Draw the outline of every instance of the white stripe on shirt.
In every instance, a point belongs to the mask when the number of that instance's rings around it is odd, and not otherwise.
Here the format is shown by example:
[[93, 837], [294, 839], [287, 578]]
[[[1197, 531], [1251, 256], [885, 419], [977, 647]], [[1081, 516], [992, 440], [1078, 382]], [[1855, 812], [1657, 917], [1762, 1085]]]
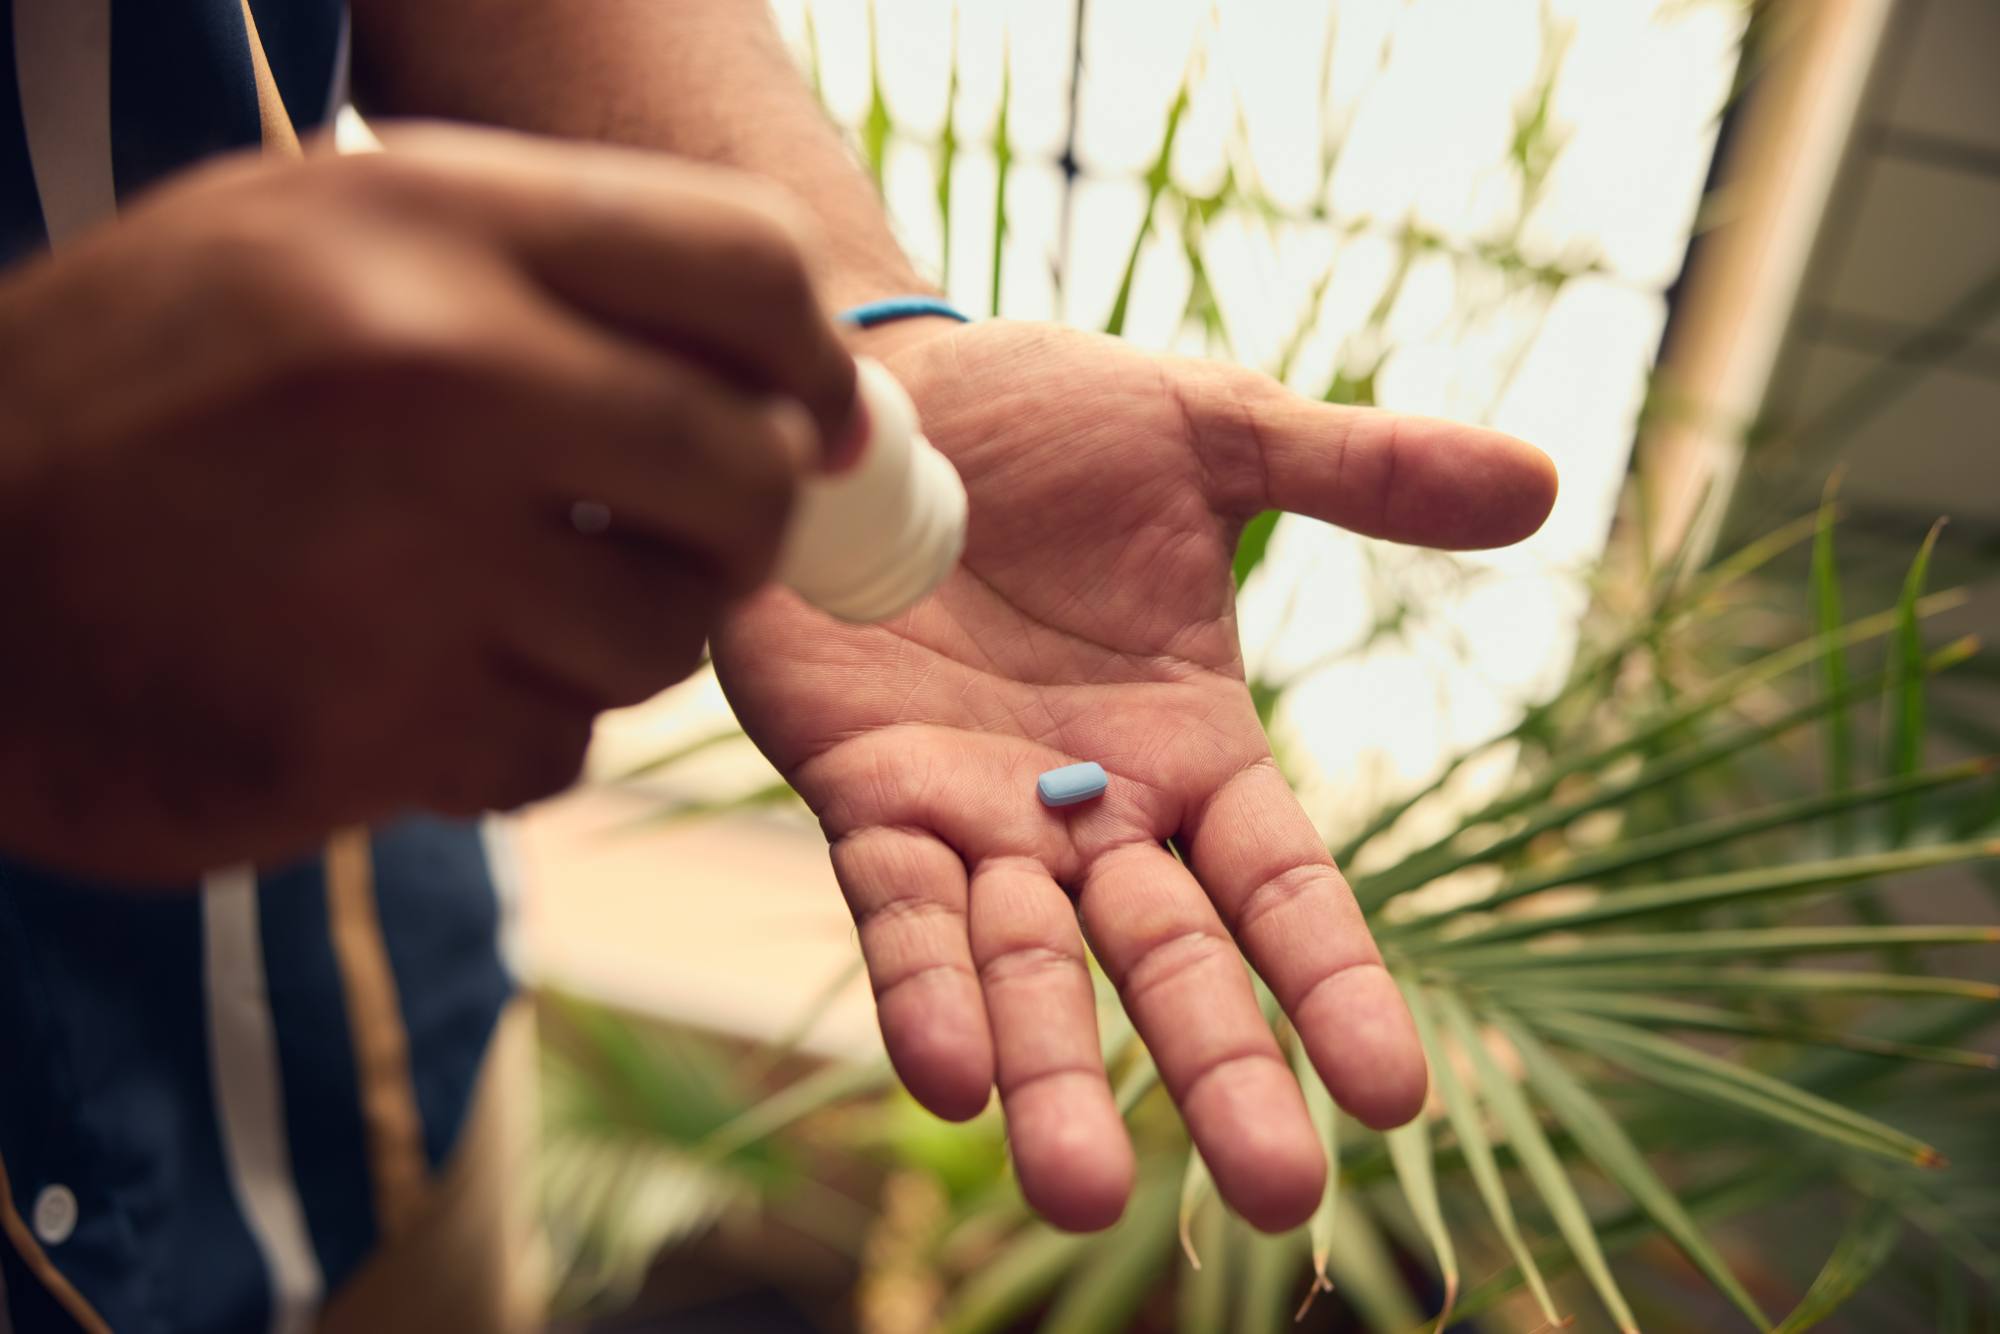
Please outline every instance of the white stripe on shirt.
[[332, 125], [340, 111], [349, 104], [351, 91], [352, 19], [351, 9], [342, 4], [339, 32], [334, 57], [333, 71], [329, 81], [328, 97], [321, 119], [323, 125]]
[[111, 124], [111, 0], [59, 0], [13, 4], [15, 57], [22, 121], [50, 245], [58, 248], [116, 211]]
[[309, 1334], [325, 1287], [292, 1169], [276, 1043], [262, 951], [255, 874], [246, 866], [207, 874], [202, 889], [209, 1044], [221, 1138], [233, 1190], [266, 1265], [272, 1296], [271, 1334]]
[[528, 977], [528, 963], [523, 925], [525, 873], [513, 824], [508, 816], [490, 813], [481, 820], [479, 833], [497, 905], [497, 949], [505, 970], [516, 985], [525, 985]]

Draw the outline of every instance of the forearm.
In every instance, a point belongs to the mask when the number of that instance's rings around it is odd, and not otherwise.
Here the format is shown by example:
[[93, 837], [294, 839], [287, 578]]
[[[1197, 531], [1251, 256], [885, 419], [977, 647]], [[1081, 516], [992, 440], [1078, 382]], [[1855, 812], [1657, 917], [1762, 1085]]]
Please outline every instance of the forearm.
[[384, 114], [434, 116], [652, 148], [742, 169], [780, 182], [794, 194], [814, 224], [827, 299], [838, 306], [926, 288], [895, 241], [874, 189], [817, 105], [777, 34], [762, 0], [354, 0], [356, 82], [367, 107]]

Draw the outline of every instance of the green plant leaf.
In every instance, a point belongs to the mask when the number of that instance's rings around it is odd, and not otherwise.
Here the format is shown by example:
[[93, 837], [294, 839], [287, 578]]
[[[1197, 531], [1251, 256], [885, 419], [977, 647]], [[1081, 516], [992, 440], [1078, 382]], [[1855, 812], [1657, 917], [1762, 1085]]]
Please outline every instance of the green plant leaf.
[[779, 780], [736, 795], [712, 799], [678, 798], [663, 802], [645, 814], [615, 829], [613, 833], [636, 833], [686, 821], [748, 811], [801, 805], [800, 800], [789, 785]]
[[1672, 1191], [1653, 1173], [1644, 1156], [1597, 1099], [1520, 1024], [1503, 1015], [1494, 1020], [1520, 1056], [1529, 1081], [1547, 1105], [1593, 1161], [1651, 1217], [1693, 1263], [1760, 1331], [1770, 1329], [1770, 1320], [1732, 1272]]
[[541, 995], [543, 1073], [550, 1079], [551, 1123], [604, 1131], [638, 1131], [689, 1149], [744, 1107], [728, 1067], [714, 1046], [686, 1032], [650, 1023], [552, 989]]
[[1178, 1216], [1178, 1235], [1181, 1247], [1191, 1268], [1198, 1271], [1203, 1267], [1194, 1239], [1194, 1224], [1197, 1214], [1212, 1192], [1213, 1183], [1211, 1174], [1198, 1148], [1190, 1144], [1180, 1192]]
[[1395, 1175], [1414, 1216], [1437, 1261], [1445, 1291], [1434, 1325], [1441, 1330], [1448, 1326], [1460, 1283], [1458, 1262], [1449, 1227], [1446, 1222], [1436, 1186], [1430, 1130], [1427, 1117], [1420, 1113], [1417, 1118], [1384, 1134]]
[[1264, 562], [1280, 513], [1275, 510], [1266, 510], [1255, 516], [1246, 523], [1238, 539], [1233, 569], [1235, 586], [1240, 590], [1248, 578]]
[[1091, 1236], [1058, 1232], [1039, 1224], [1031, 1224], [982, 1265], [956, 1290], [939, 1324], [944, 1334], [991, 1334], [1009, 1328], [1046, 1296], [1079, 1261], [1093, 1240]]
[[1311, 1122], [1318, 1135], [1326, 1162], [1326, 1178], [1321, 1197], [1307, 1226], [1313, 1272], [1311, 1284], [1296, 1317], [1301, 1319], [1320, 1292], [1331, 1290], [1327, 1269], [1339, 1194], [1341, 1169], [1339, 1123], [1339, 1112], [1322, 1079], [1306, 1053], [1303, 1042], [1294, 1041], [1291, 1053], [1292, 1068], [1303, 1093]]
[[1114, 336], [1122, 336], [1128, 312], [1138, 264], [1145, 242], [1152, 230], [1155, 210], [1169, 185], [1173, 149], [1190, 101], [1191, 77], [1184, 78], [1168, 111], [1160, 146], [1146, 174], [1147, 196], [1140, 226], [1130, 247], [1104, 331]]
[[1189, 293], [1182, 315], [1183, 323], [1192, 320], [1199, 324], [1210, 349], [1220, 346], [1221, 355], [1230, 360], [1238, 359], [1230, 341], [1227, 327], [1215, 298], [1203, 249], [1203, 229], [1209, 213], [1202, 201], [1182, 194], [1183, 212], [1181, 248], [1190, 273]]
[[619, 1303], [635, 1295], [658, 1252], [705, 1231], [730, 1208], [753, 1197], [752, 1184], [739, 1176], [695, 1163], [671, 1145], [631, 1132], [612, 1134], [557, 1131], [546, 1138], [539, 1160], [543, 1224], [550, 1246], [557, 1309], [566, 1311]]
[[1450, 1121], [1462, 1155], [1488, 1213], [1548, 1324], [1561, 1325], [1564, 1318], [1557, 1312], [1542, 1275], [1522, 1237], [1481, 1114], [1459, 1078], [1458, 1071], [1444, 1047], [1423, 988], [1406, 982], [1402, 987], [1428, 1058], [1432, 1081]]
[[[1853, 786], [1853, 727], [1847, 699], [1849, 676], [1845, 646], [1831, 649], [1821, 661], [1821, 697], [1836, 702], [1826, 715], [1826, 750], [1829, 790], [1839, 795]], [[1833, 636], [1845, 620], [1834, 549], [1834, 511], [1831, 498], [1837, 482], [1828, 481], [1827, 496], [1817, 513], [1811, 563], [1811, 575], [1815, 630], [1823, 637]], [[1851, 823], [1842, 810], [1834, 816], [1834, 852], [1845, 852], [1849, 848]]]
[[948, 282], [951, 269], [953, 206], [953, 175], [961, 146], [957, 130], [957, 114], [960, 86], [960, 10], [954, 5], [951, 16], [945, 113], [937, 144], [935, 197], [940, 227], [940, 273]]
[[1330, 1237], [1329, 1264], [1342, 1297], [1377, 1334], [1405, 1334], [1422, 1323], [1422, 1316], [1415, 1305], [1394, 1262], [1392, 1252], [1368, 1209], [1359, 1200], [1336, 1215]]
[[[1970, 1041], [1985, 1033], [1993, 1026], [1994, 1012], [1991, 1002], [1973, 1001], [1924, 1006], [1921, 1010], [1895, 1010], [1867, 1029], [1868, 1036], [1894, 1041], [1929, 1045]], [[1850, 1101], [1865, 1095], [1868, 1086], [1884, 1074], [1881, 1062], [1862, 1055], [1835, 1050], [1802, 1053], [1782, 1071], [1788, 1081], [1824, 1095]]]
[[1227, 1327], [1229, 1294], [1239, 1267], [1229, 1228], [1234, 1220], [1221, 1208], [1208, 1208], [1197, 1211], [1191, 1238], [1198, 1252], [1208, 1257], [1200, 1269], [1181, 1272], [1176, 1281], [1176, 1327], [1180, 1334], [1209, 1334]]
[[732, 726], [678, 745], [603, 780], [611, 784], [621, 784], [633, 782], [684, 762], [692, 757], [732, 742], [748, 742], [748, 736], [738, 727]]
[[1961, 1049], [1902, 1042], [1839, 1029], [1768, 1020], [1737, 1011], [1694, 1003], [1623, 992], [1551, 990], [1508, 996], [1509, 1003], [1526, 1010], [1553, 1009], [1579, 1014], [1626, 1019], [1653, 1027], [1715, 1032], [1814, 1046], [1828, 1046], [1881, 1057], [1980, 1069], [2000, 1069], [2000, 1056]]
[[1571, 1013], [1549, 1012], [1537, 1016], [1538, 1027], [1571, 1045], [1588, 1051], [1648, 1081], [1713, 1101], [1729, 1104], [1872, 1153], [1925, 1166], [1939, 1166], [1943, 1160], [1936, 1150], [1918, 1139], [1881, 1122], [1784, 1081], [1624, 1023]]
[[1456, 941], [1443, 941], [1425, 950], [1425, 964], [1439, 964], [1463, 974], [1514, 969], [1553, 970], [1572, 966], [1594, 967], [1631, 962], [1732, 959], [1862, 951], [1883, 948], [1990, 944], [2000, 942], [2000, 926], [1792, 927], [1620, 934], [1602, 933], [1459, 948]]
[[1828, 815], [1843, 815], [1910, 794], [1918, 794], [1992, 775], [1996, 761], [1984, 758], [1826, 794], [1819, 794], [1775, 803], [1741, 814], [1674, 828], [1564, 860], [1551, 868], [1512, 877], [1483, 898], [1462, 906], [1457, 912], [1491, 908], [1544, 890], [1628, 872], [1768, 831], [1793, 828]]
[[1159, 1084], [1158, 1068], [1149, 1055], [1142, 1050], [1135, 1058], [1134, 1063], [1120, 1081], [1115, 1092], [1115, 1103], [1120, 1117], [1129, 1117], [1145, 1095]]
[[[1542, 734], [1557, 717], [1613, 679], [1630, 654], [1781, 554], [1812, 536], [1817, 518], [1809, 514], [1755, 540], [1683, 586], [1671, 579], [1662, 580], [1660, 591], [1614, 642], [1588, 655], [1552, 697], [1529, 708], [1515, 725], [1454, 755], [1426, 784], [1377, 812], [1335, 852], [1335, 860], [1345, 866], [1367, 845], [1396, 825], [1414, 808], [1444, 789], [1467, 764], [1503, 744]], [[1737, 691], [1788, 670], [1783, 662], [1767, 658], [1715, 683], [1709, 691], [1732, 701]], [[1955, 602], [1938, 602], [1929, 609], [1936, 611], [1963, 602], [1962, 596]]]
[[1234, 1334], [1276, 1334], [1287, 1327], [1287, 1291], [1297, 1271], [1301, 1248], [1298, 1234], [1264, 1235], [1232, 1216], [1229, 1227], [1236, 1233], [1236, 1245], [1241, 1257], [1241, 1283], [1237, 1290], [1234, 1317], [1226, 1327]]
[[1011, 62], [1007, 37], [1003, 34], [1001, 45], [1001, 88], [998, 117], [992, 145], [996, 160], [996, 184], [993, 223], [993, 247], [990, 274], [989, 310], [997, 317], [1001, 312], [1001, 291], [1003, 271], [1004, 243], [1008, 232], [1007, 193], [1013, 160], [1009, 129], [1009, 112], [1011, 101]]
[[1283, 382], [1288, 380], [1298, 356], [1311, 334], [1324, 306], [1326, 292], [1334, 276], [1336, 264], [1330, 262], [1317, 278], [1309, 292], [1298, 320], [1281, 348], [1271, 372], [1273, 378]]
[[892, 122], [884, 97], [879, 54], [877, 5], [870, 0], [867, 6], [867, 20], [869, 75], [869, 101], [860, 129], [863, 160], [879, 193], [882, 188], [888, 141], [892, 130]]
[[1822, 1322], [1853, 1294], [1888, 1260], [1902, 1231], [1902, 1223], [1892, 1208], [1878, 1204], [1867, 1209], [1847, 1228], [1803, 1299], [1778, 1327], [1777, 1334], [1800, 1334]]
[[838, 1103], [890, 1087], [895, 1077], [886, 1057], [865, 1062], [829, 1064], [813, 1074], [786, 1087], [744, 1111], [700, 1143], [701, 1152], [708, 1161], [726, 1157], [779, 1132], [807, 1116]]
[[775, 1066], [796, 1053], [805, 1040], [810, 1036], [841, 994], [857, 981], [865, 971], [865, 960], [858, 953], [822, 985], [787, 1028], [769, 1043], [759, 1047], [740, 1078], [746, 1086], [755, 1084]]
[[1939, 1268], [1939, 1296], [1936, 1314], [1937, 1334], [1974, 1334], [1971, 1305], [1964, 1274], [1948, 1256], [1940, 1261]]
[[[1467, 820], [1468, 824], [1506, 818], [1541, 804], [1568, 777], [1600, 769], [1625, 756], [1645, 751], [1697, 721], [1741, 699], [1751, 691], [1822, 659], [1826, 654], [1890, 634], [1900, 622], [1899, 612], [1891, 610], [1852, 621], [1835, 634], [1810, 636], [1727, 673], [1681, 703], [1635, 723], [1616, 741], [1602, 748], [1555, 762], [1524, 790], [1494, 802]], [[1914, 607], [1916, 616], [1927, 617], [1964, 605], [1968, 596], [1961, 590], [1951, 590], [1921, 598]]]
[[2000, 856], [2000, 840], [1982, 840], [1775, 866], [1698, 877], [1609, 892], [1590, 905], [1569, 912], [1503, 921], [1458, 938], [1459, 944], [1486, 944], [1682, 910], [1833, 888], [1858, 881]]
[[[1604, 783], [1586, 795], [1567, 802], [1555, 802], [1530, 812], [1520, 826], [1464, 850], [1457, 846], [1459, 835], [1449, 836], [1383, 873], [1354, 880], [1354, 892], [1364, 906], [1376, 905], [1438, 877], [1520, 850], [1542, 835], [1598, 811], [1630, 804], [1636, 797], [1668, 785], [1726, 759], [1764, 745], [1822, 715], [1838, 701], [1815, 699], [1774, 719], [1669, 751], [1642, 764], [1637, 773], [1623, 781]], [[1976, 640], [1967, 637], [1941, 649], [1928, 666], [1940, 672], [1967, 659], [1976, 652]], [[1887, 686], [1887, 674], [1877, 674], [1852, 685], [1844, 699], [1879, 693]]]
[[[1908, 571], [1896, 611], [1896, 629], [1890, 660], [1890, 717], [1886, 732], [1889, 741], [1884, 765], [1889, 775], [1897, 777], [1915, 773], [1922, 762], [1925, 725], [1926, 655], [1917, 607], [1922, 597], [1932, 554], [1944, 524], [1942, 520], [1931, 527]], [[1891, 839], [1899, 844], [1907, 840], [1915, 825], [1915, 797], [1905, 795], [1891, 806]]]
[[1481, 1097], [1504, 1129], [1510, 1147], [1540, 1193], [1571, 1252], [1623, 1334], [1636, 1332], [1637, 1323], [1610, 1271], [1589, 1216], [1521, 1090], [1499, 1066], [1479, 1034], [1467, 1009], [1448, 991], [1433, 992], [1447, 1031], [1470, 1059], [1478, 1077]]
[[1693, 578], [1685, 595], [1679, 600], [1687, 604], [1700, 605], [1768, 565], [1774, 560], [1816, 535], [1821, 521], [1821, 510], [1815, 510], [1787, 522], [1769, 532], [1748, 541], [1733, 553], [1715, 562]]
[[551, 990], [541, 997], [541, 1078], [543, 1141], [539, 1164], [542, 1208], [560, 1309], [611, 1303], [636, 1292], [658, 1251], [705, 1229], [731, 1206], [799, 1183], [782, 1156], [765, 1146], [747, 1146], [721, 1159], [704, 1157], [697, 1146], [744, 1106], [726, 1060], [716, 1046], [691, 1034], [639, 1020]]
[[1763, 969], [1728, 969], [1623, 965], [1603, 968], [1574, 967], [1545, 973], [1524, 970], [1507, 973], [1503, 985], [1511, 991], [1529, 991], [1541, 984], [1553, 989], [1653, 990], [1689, 990], [1722, 993], [1798, 994], [1856, 996], [1871, 995], [2000, 1000], [2000, 985], [1977, 980], [1926, 975], [1789, 968]]
[[[1810, 1177], [1810, 1170], [1790, 1160], [1772, 1162], [1754, 1174], [1732, 1169], [1722, 1176], [1683, 1190], [1680, 1196], [1689, 1214], [1699, 1222], [1718, 1222], [1742, 1216], [1794, 1196]], [[1597, 1234], [1606, 1254], [1620, 1254], [1659, 1235], [1658, 1223], [1635, 1205], [1597, 1225]], [[1471, 1288], [1461, 1300], [1459, 1311], [1461, 1322], [1485, 1312], [1522, 1285], [1518, 1269], [1499, 1272]], [[1574, 1257], [1558, 1241], [1550, 1240], [1535, 1247], [1538, 1263], [1553, 1276], [1576, 1268]]]
[[1038, 1328], [1041, 1334], [1098, 1334], [1102, 1331], [1130, 1328], [1138, 1311], [1168, 1267], [1174, 1215], [1174, 1192], [1171, 1177], [1157, 1172], [1141, 1182], [1121, 1221], [1111, 1232], [1095, 1239], [1078, 1260], [1074, 1276], [1066, 1283]]

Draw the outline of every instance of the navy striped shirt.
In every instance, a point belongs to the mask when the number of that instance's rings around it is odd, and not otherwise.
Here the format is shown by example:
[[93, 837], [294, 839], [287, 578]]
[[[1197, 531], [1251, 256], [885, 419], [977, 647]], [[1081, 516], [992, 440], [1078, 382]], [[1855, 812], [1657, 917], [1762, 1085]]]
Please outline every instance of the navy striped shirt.
[[[455, 1142], [492, 1027], [512, 986], [499, 952], [500, 910], [482, 827], [416, 819], [340, 843], [327, 855], [292, 867], [219, 870], [182, 894], [119, 895], [0, 858], [0, 1222], [0, 1330], [309, 1330], [321, 1303], [396, 1226], [409, 1180], [440, 1169]], [[266, 143], [273, 129], [258, 86], [274, 84], [289, 122], [303, 132], [324, 123], [343, 97], [347, 18], [341, 0], [0, 0], [0, 264], [8, 265], [105, 221], [123, 200], [203, 157]]]

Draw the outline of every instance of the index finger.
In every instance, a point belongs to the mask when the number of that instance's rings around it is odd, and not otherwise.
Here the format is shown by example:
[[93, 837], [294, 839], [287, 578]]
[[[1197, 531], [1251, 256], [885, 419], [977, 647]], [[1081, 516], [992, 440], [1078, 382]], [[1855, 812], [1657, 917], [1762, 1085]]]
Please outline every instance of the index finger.
[[1286, 1012], [1329, 1091], [1342, 1107], [1368, 1126], [1383, 1130], [1411, 1120], [1422, 1108], [1428, 1085], [1427, 1063], [1407, 1007], [1381, 959], [1358, 905], [1313, 825], [1268, 757], [1233, 774], [1201, 807], [1187, 829], [1191, 863], [1217, 909]]

